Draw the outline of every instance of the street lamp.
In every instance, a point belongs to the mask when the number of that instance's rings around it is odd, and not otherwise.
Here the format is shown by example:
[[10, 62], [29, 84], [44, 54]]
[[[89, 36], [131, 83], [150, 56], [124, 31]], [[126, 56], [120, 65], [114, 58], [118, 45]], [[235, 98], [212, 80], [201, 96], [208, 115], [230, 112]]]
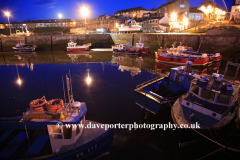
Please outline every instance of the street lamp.
[[8, 18], [9, 25], [10, 31], [10, 36], [11, 34], [11, 29], [10, 22], [9, 18], [10, 14], [9, 12], [5, 12], [5, 14]]
[[62, 14], [59, 13], [58, 16], [61, 20], [62, 17]]
[[87, 25], [86, 20], [87, 15], [88, 17], [89, 11], [85, 6], [84, 6], [83, 6], [80, 11], [82, 16], [84, 16], [85, 20], [85, 35], [86, 33], [86, 23]]

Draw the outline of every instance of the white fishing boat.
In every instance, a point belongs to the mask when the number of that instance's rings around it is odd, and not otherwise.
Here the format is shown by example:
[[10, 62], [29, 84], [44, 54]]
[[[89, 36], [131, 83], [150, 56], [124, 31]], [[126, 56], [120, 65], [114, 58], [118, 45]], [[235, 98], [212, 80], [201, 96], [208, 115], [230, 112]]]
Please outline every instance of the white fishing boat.
[[67, 51], [75, 52], [78, 51], [88, 51], [90, 46], [91, 46], [91, 43], [81, 45], [77, 45], [77, 43], [74, 43], [74, 42], [70, 40], [66, 48], [67, 48]]

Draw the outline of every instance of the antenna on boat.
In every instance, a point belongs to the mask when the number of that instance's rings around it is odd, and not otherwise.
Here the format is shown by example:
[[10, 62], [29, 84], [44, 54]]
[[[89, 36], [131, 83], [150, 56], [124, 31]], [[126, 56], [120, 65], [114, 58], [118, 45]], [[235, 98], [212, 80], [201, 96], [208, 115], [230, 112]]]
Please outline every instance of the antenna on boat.
[[70, 92], [69, 94], [70, 88], [70, 84], [69, 77], [67, 76], [69, 76], [67, 72], [66, 76], [66, 80], [67, 86], [68, 96], [69, 102], [70, 104]]
[[64, 96], [64, 101], [66, 105], [66, 100], [65, 89], [64, 84], [63, 75], [62, 77], [63, 88]]
[[187, 67], [186, 71], [188, 71], [189, 66], [192, 64], [192, 62], [188, 60], [190, 60], [190, 55], [191, 57], [192, 50], [190, 48], [190, 52], [187, 63]]
[[71, 93], [71, 100], [73, 97], [72, 84], [72, 80], [70, 72], [70, 69], [69, 72], [70, 81]]

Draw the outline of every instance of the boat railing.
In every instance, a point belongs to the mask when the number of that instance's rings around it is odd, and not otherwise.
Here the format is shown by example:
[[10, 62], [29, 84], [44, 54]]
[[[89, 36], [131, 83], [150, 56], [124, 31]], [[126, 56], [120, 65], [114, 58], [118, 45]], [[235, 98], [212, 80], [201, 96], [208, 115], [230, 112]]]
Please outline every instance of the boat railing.
[[140, 89], [144, 87], [144, 86], [154, 82], [159, 79], [160, 80], [164, 78], [165, 77], [159, 78], [160, 77], [156, 77], [152, 79], [141, 84], [137, 86], [136, 85], [136, 89]]

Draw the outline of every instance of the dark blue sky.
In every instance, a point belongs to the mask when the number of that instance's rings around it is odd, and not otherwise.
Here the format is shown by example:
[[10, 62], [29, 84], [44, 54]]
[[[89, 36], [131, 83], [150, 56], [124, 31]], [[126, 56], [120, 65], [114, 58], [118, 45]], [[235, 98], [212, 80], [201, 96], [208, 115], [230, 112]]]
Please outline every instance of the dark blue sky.
[[[5, 17], [3, 11], [9, 10], [11, 13], [10, 21], [16, 20], [20, 21], [27, 20], [53, 19], [58, 18], [58, 14], [60, 13], [64, 16], [61, 18], [69, 18], [73, 20], [82, 18], [79, 11], [82, 5], [85, 4], [90, 7], [90, 18], [93, 18], [103, 14], [113, 15], [117, 10], [132, 8], [141, 6], [147, 9], [158, 8], [162, 4], [167, 2], [167, 0], [120, 0], [119, 1], [113, 0], [0, 0], [0, 22], [7, 22], [7, 17]], [[199, 7], [201, 2], [202, 3], [206, 0], [189, 0], [191, 7]], [[215, 0], [221, 8], [225, 8], [222, 0]], [[233, 2], [233, 0], [225, 0], [229, 10]]]

